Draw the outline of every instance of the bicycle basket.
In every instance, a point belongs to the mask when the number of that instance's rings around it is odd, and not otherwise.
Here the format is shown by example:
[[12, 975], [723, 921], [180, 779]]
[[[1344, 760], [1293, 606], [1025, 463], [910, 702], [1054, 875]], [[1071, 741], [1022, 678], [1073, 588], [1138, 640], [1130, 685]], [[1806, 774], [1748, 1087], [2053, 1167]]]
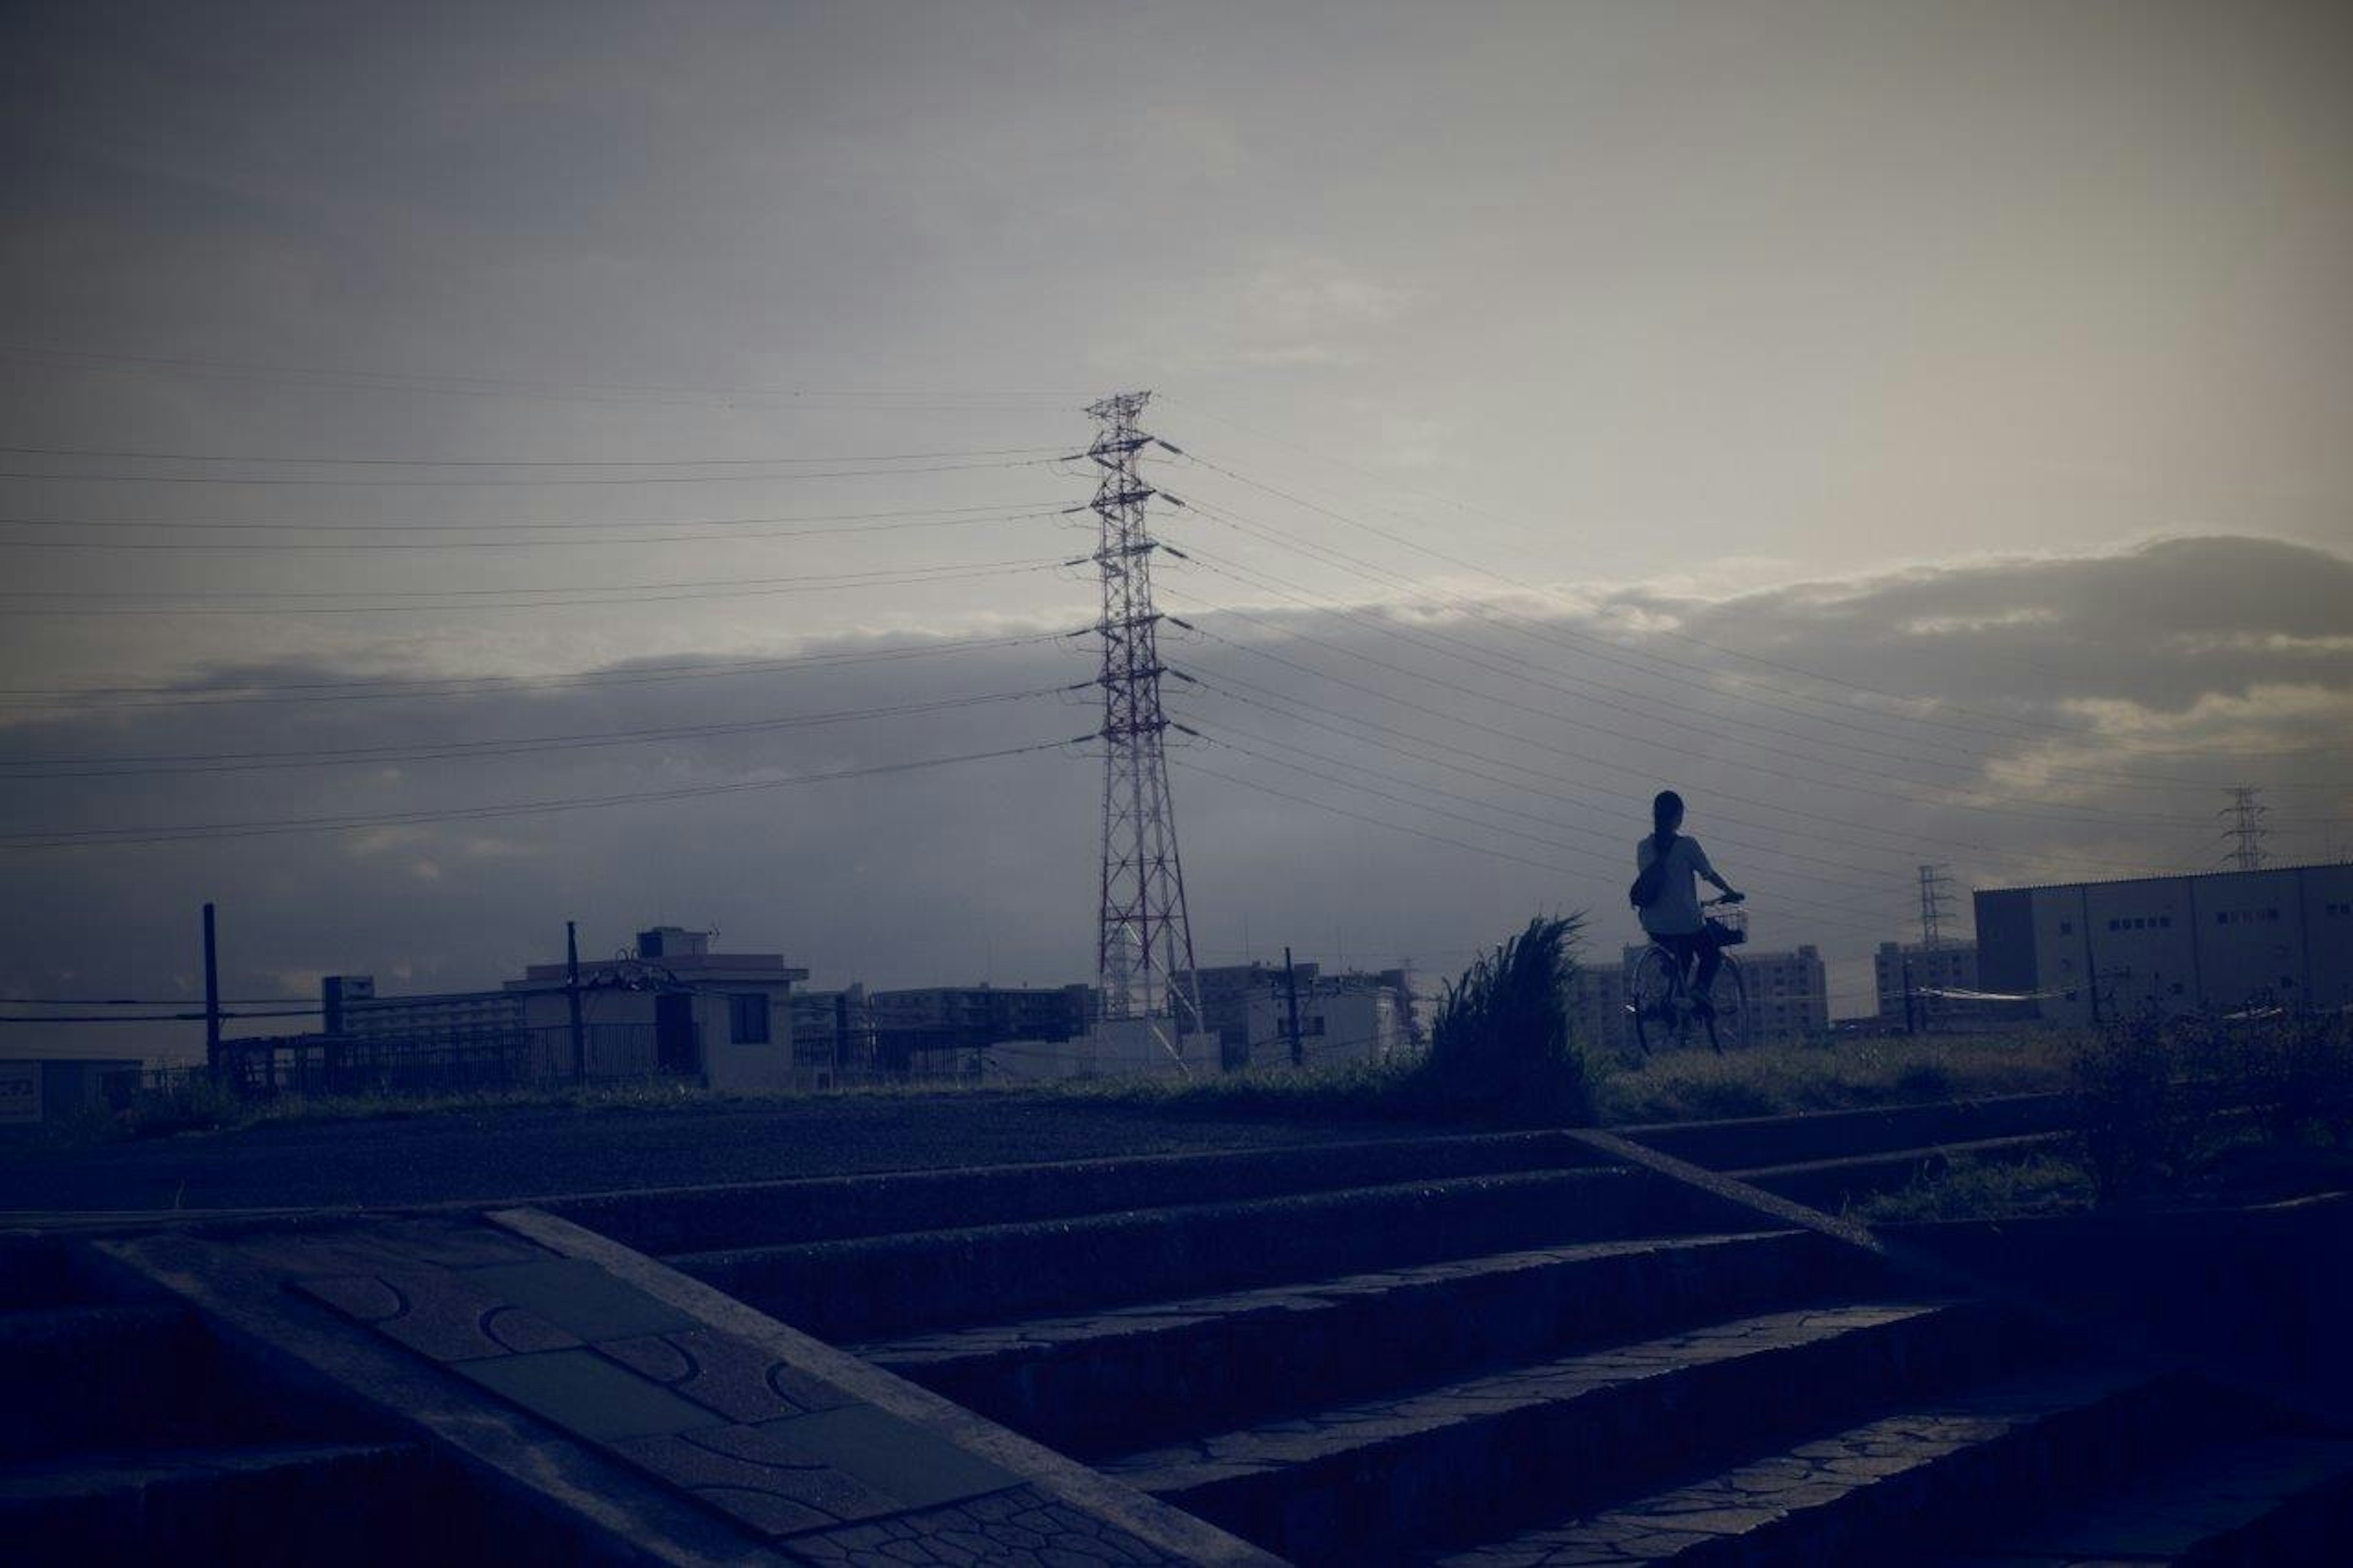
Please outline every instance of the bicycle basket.
[[1746, 910], [1737, 909], [1721, 909], [1709, 916], [1707, 925], [1722, 946], [1732, 946], [1746, 942], [1748, 937], [1748, 918]]

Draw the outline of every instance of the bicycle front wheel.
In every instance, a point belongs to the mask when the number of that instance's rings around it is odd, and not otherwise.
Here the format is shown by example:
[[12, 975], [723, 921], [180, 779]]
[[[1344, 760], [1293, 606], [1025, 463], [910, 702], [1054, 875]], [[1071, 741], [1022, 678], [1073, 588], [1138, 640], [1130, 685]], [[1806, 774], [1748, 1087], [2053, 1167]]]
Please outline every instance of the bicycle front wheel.
[[1726, 955], [1713, 980], [1708, 996], [1713, 1007], [1706, 1018], [1710, 1043], [1718, 1054], [1745, 1047], [1748, 1043], [1750, 1019], [1746, 1003], [1745, 982], [1738, 964]]

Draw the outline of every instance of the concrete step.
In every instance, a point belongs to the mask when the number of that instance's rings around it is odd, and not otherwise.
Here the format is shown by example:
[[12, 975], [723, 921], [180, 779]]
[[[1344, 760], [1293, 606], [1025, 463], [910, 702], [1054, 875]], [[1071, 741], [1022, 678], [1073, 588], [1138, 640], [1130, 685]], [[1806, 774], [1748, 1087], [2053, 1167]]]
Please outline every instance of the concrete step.
[[346, 1444], [98, 1454], [47, 1462], [0, 1467], [0, 1539], [9, 1563], [76, 1565], [166, 1562], [274, 1563], [413, 1562], [431, 1521], [419, 1506], [428, 1475], [423, 1448], [406, 1444]]
[[1919, 1562], [1983, 1528], [1989, 1519], [2130, 1468], [2198, 1440], [2191, 1425], [2219, 1413], [2196, 1386], [2122, 1368], [2036, 1374], [1908, 1406], [1705, 1476], [1566, 1521], [1440, 1557], [1451, 1568], [1527, 1568], [1559, 1563], [1678, 1563], [1687, 1568]]
[[2137, 1473], [2126, 1484], [1984, 1534], [1989, 1547], [1950, 1559], [1951, 1568], [2033, 1568], [2034, 1564], [2098, 1563], [2174, 1563], [2211, 1568], [2343, 1562], [2353, 1535], [2353, 1438], [2304, 1433], [2271, 1432], [2225, 1438]]
[[1381, 1140], [1279, 1149], [1226, 1151], [944, 1171], [916, 1171], [605, 1194], [545, 1204], [551, 1212], [643, 1251], [660, 1254], [693, 1253], [1111, 1213], [1181, 1203], [1203, 1203], [1364, 1187], [1406, 1181], [1590, 1166], [1598, 1157], [1562, 1132], [1540, 1131]]
[[966, 1228], [676, 1256], [668, 1262], [807, 1331], [844, 1342], [870, 1341], [1016, 1318], [1302, 1280], [1560, 1243], [1740, 1229], [1755, 1222], [1746, 1209], [1630, 1168], [1600, 1167], [1455, 1178]]
[[37, 1308], [65, 1304], [83, 1298], [64, 1247], [47, 1237], [27, 1234], [0, 1234], [0, 1309]]
[[1979, 1380], [2010, 1364], [2020, 1350], [2004, 1346], [1994, 1314], [1967, 1303], [1865, 1300], [1735, 1319], [1694, 1331], [1569, 1356], [1112, 1459], [1098, 1468], [1298, 1563], [1388, 1560], [1426, 1543], [1490, 1538], [1651, 1489], [1672, 1473], [1840, 1423], [1863, 1410]]
[[1311, 1410], [1492, 1367], [1863, 1289], [1877, 1265], [1812, 1233], [1784, 1231], [1589, 1243], [1504, 1253], [1298, 1284], [998, 1324], [858, 1347], [856, 1352], [1065, 1453], [1089, 1457], [1155, 1446], [1290, 1412]]
[[1727, 1171], [1784, 1165], [2065, 1131], [2070, 1110], [2065, 1095], [2031, 1094], [1982, 1100], [1695, 1122], [1655, 1124], [1618, 1129], [1623, 1135], [1662, 1152], [1715, 1170]]
[[2063, 1149], [2067, 1135], [2061, 1133], [2028, 1134], [1738, 1170], [1730, 1173], [1734, 1177], [1801, 1204], [1835, 1213], [1861, 1199], [1906, 1187], [1915, 1181], [1941, 1173], [1958, 1158], [1983, 1163], [2018, 1162]]
[[225, 1381], [212, 1346], [186, 1309], [159, 1302], [38, 1308], [0, 1312], [0, 1462], [102, 1447], [121, 1441], [182, 1447], [229, 1436], [238, 1416], [257, 1415]]

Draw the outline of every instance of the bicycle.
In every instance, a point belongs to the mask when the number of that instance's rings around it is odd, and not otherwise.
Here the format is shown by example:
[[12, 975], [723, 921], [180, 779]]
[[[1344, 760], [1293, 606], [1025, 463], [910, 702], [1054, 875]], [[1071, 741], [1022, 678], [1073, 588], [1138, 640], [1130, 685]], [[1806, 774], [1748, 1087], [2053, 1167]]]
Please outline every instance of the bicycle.
[[[1672, 950], [1654, 941], [1634, 967], [1628, 1006], [1634, 1018], [1638, 1047], [1648, 1057], [1655, 1045], [1683, 1047], [1695, 1020], [1705, 1026], [1710, 1045], [1719, 1054], [1746, 1046], [1749, 1022], [1744, 981], [1738, 963], [1728, 951], [1723, 953], [1704, 1009], [1691, 994], [1683, 964]], [[1746, 942], [1746, 912], [1732, 906], [1736, 900], [1720, 897], [1703, 903], [1703, 910], [1722, 910], [1705, 919], [1722, 948], [1728, 949]]]

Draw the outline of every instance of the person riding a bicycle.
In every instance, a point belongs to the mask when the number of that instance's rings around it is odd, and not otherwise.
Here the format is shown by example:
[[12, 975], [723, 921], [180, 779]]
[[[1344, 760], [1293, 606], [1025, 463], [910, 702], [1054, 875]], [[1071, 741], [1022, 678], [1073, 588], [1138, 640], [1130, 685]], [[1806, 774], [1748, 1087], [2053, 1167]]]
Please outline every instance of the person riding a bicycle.
[[1638, 842], [1636, 893], [1649, 892], [1649, 899], [1636, 898], [1639, 923], [1654, 942], [1674, 955], [1687, 981], [1695, 1015], [1705, 1019], [1713, 1014], [1712, 989], [1725, 944], [1715, 923], [1706, 919], [1698, 898], [1696, 879], [1704, 879], [1723, 894], [1725, 901], [1736, 903], [1745, 899], [1716, 872], [1696, 839], [1679, 834], [1684, 816], [1684, 802], [1675, 791], [1660, 791], [1653, 802], [1653, 832]]

